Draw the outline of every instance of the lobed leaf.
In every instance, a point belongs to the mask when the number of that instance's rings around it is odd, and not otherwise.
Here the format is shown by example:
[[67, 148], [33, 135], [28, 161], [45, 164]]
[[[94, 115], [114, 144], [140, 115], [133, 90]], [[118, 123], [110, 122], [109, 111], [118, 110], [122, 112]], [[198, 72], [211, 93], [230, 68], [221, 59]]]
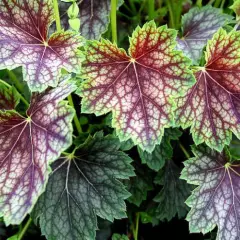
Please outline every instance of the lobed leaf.
[[217, 224], [218, 227], [217, 240], [236, 240], [240, 238], [240, 227], [239, 223], [240, 215], [239, 209], [240, 209], [239, 201], [240, 195], [239, 187], [240, 175], [240, 165], [229, 162], [228, 157], [226, 153], [219, 153], [203, 146], [197, 148], [193, 148], [193, 151], [196, 157], [185, 161], [185, 167], [180, 178], [187, 180], [187, 182], [198, 186], [192, 193], [192, 195], [188, 198], [186, 202], [191, 209], [187, 216], [190, 226], [190, 232], [199, 232], [206, 233], [214, 229]]
[[100, 115], [112, 111], [112, 125], [116, 128], [116, 132], [121, 141], [125, 141], [131, 138], [134, 143], [144, 150], [151, 152], [154, 150], [155, 145], [160, 143], [165, 128], [172, 126], [172, 105], [170, 97], [181, 94], [193, 84], [193, 77], [188, 68], [190, 61], [179, 52], [174, 50], [175, 45], [176, 31], [168, 29], [164, 26], [157, 28], [154, 21], [145, 24], [142, 28], [138, 27], [134, 32], [130, 40], [129, 57], [124, 50], [106, 40], [88, 42], [86, 57], [86, 62], [83, 68], [84, 73], [88, 79], [81, 86], [78, 92], [82, 97], [82, 112], [87, 113], [93, 113]]
[[39, 218], [40, 225], [42, 232], [48, 239], [69, 240], [76, 240], [95, 239], [97, 226], [97, 216], [111, 221], [115, 218], [119, 219], [125, 217], [126, 206], [123, 199], [129, 198], [129, 194], [125, 189], [122, 183], [118, 179], [126, 179], [134, 175], [133, 169], [130, 164], [131, 160], [127, 155], [119, 150], [120, 144], [117, 138], [111, 136], [103, 137], [103, 132], [98, 132], [93, 137], [89, 137], [84, 144], [81, 144], [74, 157], [72, 156], [59, 158], [53, 165], [53, 172], [47, 184], [46, 190], [40, 198], [33, 212], [33, 217], [36, 221]]
[[46, 183], [48, 178], [49, 170], [48, 164], [59, 156], [61, 152], [71, 144], [72, 127], [71, 122], [74, 114], [74, 110], [64, 102], [60, 101], [76, 89], [75, 85], [66, 81], [62, 81], [60, 86], [52, 90], [48, 90], [41, 94], [35, 94], [32, 98], [30, 106], [26, 113], [27, 117], [23, 117], [13, 110], [0, 111], [0, 168], [0, 217], [3, 216], [6, 224], [19, 224], [31, 210], [37, 199], [44, 189]]
[[199, 71], [195, 74], [197, 82], [191, 89], [186, 92], [185, 96], [177, 98], [176, 120], [177, 124], [185, 128], [191, 126], [191, 130], [195, 143], [198, 144], [205, 142], [208, 146], [221, 152], [225, 144], [229, 144], [232, 137], [231, 131], [240, 139], [240, 90], [239, 86], [240, 82], [240, 32], [233, 31], [227, 34], [225, 30], [220, 29], [209, 42], [207, 46], [206, 61], [205, 67], [199, 69]]
[[61, 68], [64, 68], [70, 72], [74, 72], [78, 73], [80, 69], [80, 57], [77, 48], [83, 44], [81, 38], [72, 32], [57, 32], [48, 38], [48, 29], [54, 18], [53, 8], [51, 0], [24, 0], [20, 1], [16, 0], [2, 0], [0, 3], [0, 69], [8, 68], [9, 69], [13, 69], [22, 66], [23, 68], [23, 76], [29, 87], [33, 91], [43, 91], [49, 86], [56, 87], [60, 76], [60, 72]]
[[192, 9], [182, 17], [182, 37], [178, 39], [177, 49], [182, 50], [186, 56], [187, 56], [192, 60], [194, 64], [198, 62], [202, 55], [202, 51], [208, 40], [212, 38], [215, 32], [216, 33], [218, 29], [222, 27], [227, 21], [232, 19], [230, 15], [223, 14], [221, 9], [210, 7], [212, 6], [208, 5], [201, 8], [196, 7]]

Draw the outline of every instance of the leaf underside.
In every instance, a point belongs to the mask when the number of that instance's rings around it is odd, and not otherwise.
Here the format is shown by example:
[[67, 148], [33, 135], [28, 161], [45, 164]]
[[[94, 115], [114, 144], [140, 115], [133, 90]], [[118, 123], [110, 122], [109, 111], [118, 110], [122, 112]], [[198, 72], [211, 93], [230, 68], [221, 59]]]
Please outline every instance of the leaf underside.
[[86, 62], [82, 69], [88, 79], [81, 86], [78, 92], [82, 97], [82, 112], [87, 113], [93, 113], [100, 115], [112, 111], [113, 115], [112, 125], [116, 128], [116, 133], [122, 142], [131, 138], [136, 145], [149, 152], [152, 152], [156, 144], [160, 143], [165, 127], [171, 127], [173, 117], [171, 112], [172, 106], [170, 96], [175, 96], [182, 93], [192, 85], [194, 80], [192, 75], [188, 69], [189, 64], [189, 60], [183, 56], [180, 52], [174, 50], [175, 45], [176, 31], [167, 29], [165, 25], [157, 29], [154, 21], [145, 24], [142, 28], [138, 27], [134, 32], [130, 40], [129, 57], [124, 50], [106, 40], [88, 42], [87, 51]]
[[70, 72], [74, 72], [78, 73], [80, 69], [80, 58], [77, 53], [77, 48], [82, 44], [82, 40], [72, 32], [59, 32], [55, 33], [48, 38], [48, 29], [54, 18], [52, 3], [50, 0], [24, 0], [20, 1], [16, 0], [2, 0], [0, 3], [0, 69], [8, 68], [13, 69], [22, 66], [23, 68], [23, 76], [31, 91], [43, 91], [49, 86], [56, 87], [60, 76], [60, 72], [61, 68], [64, 68]]
[[232, 17], [228, 15], [222, 13], [223, 10], [209, 6], [206, 6], [201, 8], [196, 7], [191, 9], [190, 11], [183, 16], [182, 21], [182, 38], [178, 38], [178, 42], [177, 49], [182, 50], [186, 56], [187, 56], [192, 60], [194, 64], [198, 62], [202, 55], [202, 51], [208, 40], [211, 39], [214, 34], [221, 27], [225, 24], [227, 20], [231, 20]]
[[240, 174], [240, 164], [228, 163], [228, 156], [224, 153], [219, 153], [201, 145], [200, 147], [192, 149], [196, 157], [184, 162], [185, 166], [181, 177], [189, 183], [196, 185], [200, 185], [192, 192], [192, 195], [188, 198], [186, 202], [191, 209], [187, 216], [190, 226], [190, 232], [203, 232], [204, 234], [214, 229], [217, 224], [218, 228], [218, 231], [216, 240], [236, 240], [240, 238], [240, 227], [239, 223], [240, 217], [240, 192], [239, 188]]
[[116, 218], [119, 219], [125, 217], [126, 206], [123, 199], [129, 198], [129, 194], [125, 189], [123, 185], [118, 179], [126, 179], [134, 175], [133, 169], [130, 164], [131, 160], [125, 153], [118, 151], [120, 144], [118, 139], [111, 136], [103, 137], [102, 132], [98, 132], [93, 137], [89, 137], [86, 141], [77, 151], [78, 156], [70, 160], [66, 158], [61, 158], [53, 164], [53, 172], [49, 179], [46, 190], [39, 200], [33, 212], [33, 217], [36, 221], [39, 217], [39, 220], [42, 232], [48, 239], [69, 240], [76, 240], [74, 239], [84, 240], [88, 239], [95, 240], [97, 225], [97, 216], [112, 221]]
[[191, 126], [191, 130], [195, 143], [198, 144], [204, 142], [209, 146], [221, 152], [225, 144], [229, 144], [232, 137], [231, 131], [240, 139], [240, 87], [240, 33], [235, 31], [231, 32], [228, 34], [221, 28], [214, 36], [207, 46], [206, 61], [205, 67], [201, 69], [195, 74], [197, 82], [184, 96], [177, 99], [176, 120], [177, 124], [185, 128]]
[[41, 94], [35, 94], [32, 99], [29, 109], [27, 111], [27, 118], [20, 115], [14, 110], [0, 111], [0, 157], [1, 161], [0, 166], [0, 217], [3, 216], [6, 224], [20, 224], [24, 218], [31, 210], [37, 199], [44, 189], [48, 177], [49, 169], [48, 170], [49, 161], [55, 160], [63, 150], [71, 144], [72, 127], [71, 122], [74, 114], [74, 110], [61, 101], [63, 99], [76, 88], [74, 84], [63, 81], [60, 86], [52, 90], [48, 90]]

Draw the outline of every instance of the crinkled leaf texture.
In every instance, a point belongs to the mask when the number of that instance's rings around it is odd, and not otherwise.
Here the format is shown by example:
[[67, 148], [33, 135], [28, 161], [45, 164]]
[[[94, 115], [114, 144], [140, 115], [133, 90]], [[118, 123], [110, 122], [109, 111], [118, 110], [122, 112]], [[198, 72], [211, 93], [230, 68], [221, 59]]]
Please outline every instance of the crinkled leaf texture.
[[240, 33], [232, 30], [228, 35], [224, 29], [220, 29], [209, 42], [207, 46], [206, 61], [205, 67], [200, 69], [195, 75], [198, 82], [186, 93], [186, 95], [177, 99], [176, 122], [184, 128], [191, 126], [191, 130], [195, 143], [198, 144], [204, 142], [209, 146], [221, 152], [225, 144], [229, 144], [232, 137], [231, 130], [240, 139], [240, 54]]
[[46, 190], [40, 198], [33, 212], [34, 219], [39, 219], [40, 225], [42, 232], [48, 239], [69, 240], [76, 240], [74, 239], [84, 240], [88, 239], [95, 240], [97, 225], [97, 216], [111, 221], [115, 218], [119, 219], [125, 217], [126, 206], [123, 199], [129, 198], [129, 194], [125, 189], [122, 183], [118, 179], [125, 179], [134, 175], [133, 168], [130, 164], [131, 160], [127, 155], [119, 150], [120, 144], [117, 138], [111, 136], [103, 137], [103, 132], [98, 132], [92, 137], [90, 136], [85, 143], [80, 146], [76, 153], [77, 156], [71, 159], [65, 157], [58, 160], [53, 164], [53, 172], [49, 179]]
[[162, 141], [160, 145], [156, 145], [152, 153], [149, 153], [145, 151], [138, 147], [138, 152], [142, 162], [148, 165], [148, 167], [155, 171], [159, 171], [165, 165], [165, 161], [171, 159], [173, 154], [173, 149], [171, 144], [171, 140], [176, 140], [180, 137], [182, 133], [179, 129], [174, 129], [170, 128], [165, 130], [164, 135]]
[[181, 52], [174, 50], [176, 41], [176, 31], [169, 29], [165, 26], [157, 28], [154, 22], [152, 21], [145, 24], [142, 28], [138, 27], [134, 32], [130, 40], [129, 57], [123, 49], [119, 49], [116, 45], [106, 40], [99, 41], [89, 41], [87, 46], [86, 61], [83, 68], [83, 71], [88, 79], [82, 84], [78, 92], [82, 97], [82, 112], [87, 113], [93, 113], [100, 115], [112, 111], [112, 125], [116, 128], [116, 132], [121, 141], [131, 139], [145, 151], [152, 152], [156, 144], [160, 143], [165, 127], [170, 127], [172, 124], [172, 105], [170, 97], [178, 95], [184, 92], [194, 83], [194, 79], [191, 73], [188, 69], [190, 63], [189, 59], [184, 57]]
[[185, 167], [182, 172], [181, 178], [185, 179], [189, 183], [196, 185], [200, 185], [192, 192], [192, 195], [188, 198], [186, 202], [191, 209], [187, 216], [187, 220], [189, 221], [191, 232], [203, 232], [204, 234], [214, 229], [217, 224], [218, 227], [217, 240], [236, 240], [240, 238], [240, 227], [239, 223], [240, 219], [240, 190], [239, 186], [240, 176], [240, 165], [228, 162], [228, 153], [219, 153], [204, 146], [200, 146], [192, 149], [196, 157], [188, 160], [184, 162]]
[[194, 62], [192, 63], [197, 63], [200, 59], [202, 55], [202, 51], [208, 40], [212, 38], [215, 32], [216, 33], [218, 29], [224, 25], [227, 21], [232, 19], [232, 17], [228, 15], [222, 13], [222, 9], [214, 8], [209, 5], [201, 8], [195, 7], [197, 8], [192, 8], [189, 12], [184, 15], [182, 19], [182, 30], [183, 34], [182, 38], [179, 38], [178, 41], [177, 49], [182, 50], [186, 56], [187, 56]]
[[76, 88], [74, 84], [67, 81], [63, 81], [60, 86], [52, 90], [48, 90], [41, 94], [35, 94], [32, 98], [30, 106], [26, 113], [27, 118], [20, 115], [14, 110], [0, 111], [0, 177], [0, 217], [3, 216], [6, 224], [19, 224], [31, 210], [37, 199], [42, 192], [48, 178], [49, 168], [48, 169], [49, 162], [55, 160], [59, 156], [61, 152], [71, 144], [72, 128], [71, 121], [75, 111], [62, 100]]
[[80, 69], [80, 57], [77, 49], [82, 43], [81, 38], [71, 31], [54, 33], [49, 39], [48, 36], [48, 28], [54, 19], [52, 0], [24, 0], [20, 1], [16, 0], [2, 0], [0, 3], [0, 69], [8, 68], [11, 69], [21, 66], [23, 67], [23, 76], [29, 87], [33, 91], [43, 91], [49, 86], [56, 87], [60, 76], [60, 72], [61, 68], [65, 68], [70, 72], [74, 72], [78, 73]]
[[14, 87], [10, 87], [10, 88], [0, 81], [0, 111], [3, 110], [11, 110], [15, 108], [19, 102], [19, 96], [15, 88]]
[[171, 160], [167, 161], [164, 169], [160, 170], [155, 180], [155, 183], [163, 186], [162, 190], [158, 194], [153, 200], [159, 203], [156, 212], [155, 217], [162, 221], [165, 219], [169, 221], [177, 214], [180, 219], [185, 216], [188, 210], [188, 208], [185, 202], [186, 198], [190, 195], [191, 191], [191, 186], [184, 181], [179, 179], [180, 175], [180, 168]]

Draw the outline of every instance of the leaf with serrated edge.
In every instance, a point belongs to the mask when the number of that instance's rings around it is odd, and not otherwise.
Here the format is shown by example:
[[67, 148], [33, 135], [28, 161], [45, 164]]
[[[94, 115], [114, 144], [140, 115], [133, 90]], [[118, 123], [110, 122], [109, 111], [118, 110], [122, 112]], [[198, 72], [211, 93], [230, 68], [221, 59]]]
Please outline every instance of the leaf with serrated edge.
[[177, 214], [180, 219], [185, 216], [188, 210], [188, 208], [185, 202], [186, 198], [190, 195], [191, 191], [191, 187], [187, 183], [180, 179], [179, 180], [180, 174], [180, 170], [171, 159], [166, 164], [165, 168], [159, 172], [155, 180], [155, 184], [163, 185], [162, 189], [154, 199], [154, 201], [159, 203], [156, 212], [155, 217], [162, 221], [166, 218], [169, 222]]
[[0, 81], [0, 111], [3, 110], [11, 110], [15, 108], [18, 104], [19, 102], [19, 95], [14, 87], [9, 87], [5, 85], [5, 84]]
[[12, 69], [21, 66], [23, 67], [23, 76], [31, 91], [43, 91], [49, 86], [56, 87], [60, 76], [61, 67], [69, 71], [78, 73], [80, 69], [80, 57], [77, 48], [82, 45], [82, 40], [72, 32], [57, 32], [48, 38], [48, 27], [53, 22], [54, 18], [53, 8], [51, 0], [24, 0], [20, 1], [16, 0], [2, 0], [0, 3], [0, 70], [5, 68]]
[[119, 140], [115, 137], [110, 136], [104, 137], [102, 132], [98, 132], [92, 137], [90, 136], [86, 141], [76, 152], [74, 158], [70, 159], [65, 157], [58, 160], [53, 164], [53, 172], [49, 179], [46, 190], [40, 198], [33, 212], [33, 218], [37, 221], [38, 217], [42, 233], [49, 239], [68, 240], [86, 240], [84, 239], [94, 240], [96, 235], [97, 223], [97, 216], [111, 221], [115, 218], [119, 219], [125, 217], [126, 206], [123, 199], [129, 198], [129, 194], [125, 189], [122, 183], [118, 179], [126, 179], [134, 175], [133, 168], [130, 164], [132, 160], [124, 153], [119, 151], [120, 145]]
[[70, 94], [76, 88], [74, 84], [63, 81], [60, 86], [52, 90], [48, 90], [41, 94], [35, 94], [29, 108], [26, 113], [28, 118], [19, 115], [15, 110], [0, 111], [0, 157], [1, 161], [0, 168], [0, 217], [3, 216], [6, 224], [19, 224], [31, 210], [37, 199], [42, 192], [48, 178], [49, 168], [48, 169], [49, 161], [55, 160], [63, 150], [67, 148], [71, 143], [72, 129], [71, 121], [74, 114], [74, 109], [61, 100]]
[[201, 8], [195, 7], [197, 8], [192, 8], [189, 12], [184, 15], [182, 19], [182, 30], [183, 34], [182, 38], [179, 38], [178, 41], [177, 49], [182, 50], [186, 56], [187, 56], [194, 62], [192, 63], [197, 63], [201, 57], [203, 49], [209, 39], [211, 39], [214, 34], [221, 27], [225, 24], [227, 20], [231, 20], [233, 18], [230, 16], [222, 13], [222, 9], [214, 8], [209, 5]]
[[192, 193], [192, 195], [188, 198], [186, 202], [191, 209], [187, 216], [190, 226], [190, 232], [199, 232], [206, 233], [214, 229], [217, 224], [218, 227], [217, 240], [236, 240], [240, 238], [240, 227], [239, 223], [240, 217], [240, 191], [239, 187], [240, 175], [240, 164], [228, 163], [228, 158], [226, 153], [219, 153], [203, 146], [199, 146], [198, 148], [193, 148], [193, 151], [196, 157], [188, 160], [184, 162], [185, 167], [182, 172], [181, 178], [187, 180], [189, 184], [199, 185]]
[[209, 146], [221, 152], [225, 144], [229, 144], [232, 137], [231, 130], [239, 139], [240, 137], [240, 67], [240, 32], [233, 31], [227, 34], [225, 30], [220, 29], [209, 42], [207, 46], [206, 59], [205, 67], [201, 68], [196, 74], [197, 83], [187, 92], [185, 96], [178, 98], [176, 102], [177, 107], [176, 112], [176, 123], [184, 128], [191, 126], [191, 131], [195, 144], [199, 144], [204, 142]]
[[135, 144], [140, 146], [145, 151], [152, 152], [156, 144], [160, 143], [165, 128], [169, 127], [173, 124], [172, 103], [170, 97], [181, 94], [194, 84], [194, 79], [189, 68], [190, 60], [184, 57], [181, 52], [174, 50], [176, 41], [176, 31], [169, 29], [165, 26], [157, 28], [154, 21], [145, 24], [142, 28], [138, 27], [134, 32], [130, 42], [129, 55], [122, 49], [117, 48], [117, 46], [106, 40], [99, 41], [89, 41], [87, 46], [86, 61], [83, 71], [88, 79], [81, 86], [78, 92], [82, 97], [82, 112], [87, 113], [93, 113], [100, 115], [113, 111], [113, 117], [112, 124], [116, 129], [116, 133], [122, 142], [131, 138]]

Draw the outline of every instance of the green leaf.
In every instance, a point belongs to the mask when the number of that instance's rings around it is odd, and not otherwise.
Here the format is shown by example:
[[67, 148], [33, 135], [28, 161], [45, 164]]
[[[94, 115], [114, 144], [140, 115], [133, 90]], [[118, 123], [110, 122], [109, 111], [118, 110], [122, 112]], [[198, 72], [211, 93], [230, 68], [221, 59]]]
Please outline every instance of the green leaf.
[[112, 136], [108, 136], [104, 137], [102, 132], [99, 132], [92, 137], [89, 137], [84, 144], [80, 145], [74, 156], [64, 157], [56, 161], [52, 166], [53, 172], [47, 185], [46, 190], [39, 200], [33, 213], [33, 219], [37, 220], [39, 218], [40, 225], [42, 233], [49, 239], [68, 240], [77, 240], [95, 239], [97, 226], [97, 216], [110, 221], [126, 217], [126, 207], [124, 201], [130, 194], [126, 191], [124, 186], [118, 179], [127, 179], [131, 176], [134, 176], [133, 168], [130, 164], [132, 160], [124, 153], [119, 151], [120, 145], [119, 140]]
[[235, 0], [232, 6], [229, 7], [234, 11], [236, 15], [236, 19], [239, 20], [240, 16], [240, 0]]
[[186, 198], [190, 195], [191, 187], [183, 180], [179, 179], [180, 175], [180, 170], [173, 161], [167, 161], [165, 168], [160, 171], [155, 179], [155, 183], [163, 186], [162, 190], [159, 193], [153, 200], [159, 203], [159, 204], [156, 210], [156, 217], [161, 221], [165, 219], [169, 221], [177, 214], [180, 219], [185, 216], [188, 210], [188, 208], [185, 202]]
[[139, 155], [142, 161], [142, 163], [146, 163], [150, 169], [151, 168], [153, 170], [158, 171], [165, 165], [165, 161], [171, 159], [173, 154], [173, 149], [171, 145], [171, 140], [176, 140], [181, 136], [182, 132], [180, 131], [181, 130], [169, 128], [171, 129], [166, 129], [165, 132], [164, 136], [160, 145], [156, 145], [154, 151], [151, 153], [146, 152], [148, 151], [143, 151], [142, 149], [138, 147], [138, 149]]
[[129, 239], [126, 235], [114, 234], [113, 233], [112, 240], [129, 240]]

